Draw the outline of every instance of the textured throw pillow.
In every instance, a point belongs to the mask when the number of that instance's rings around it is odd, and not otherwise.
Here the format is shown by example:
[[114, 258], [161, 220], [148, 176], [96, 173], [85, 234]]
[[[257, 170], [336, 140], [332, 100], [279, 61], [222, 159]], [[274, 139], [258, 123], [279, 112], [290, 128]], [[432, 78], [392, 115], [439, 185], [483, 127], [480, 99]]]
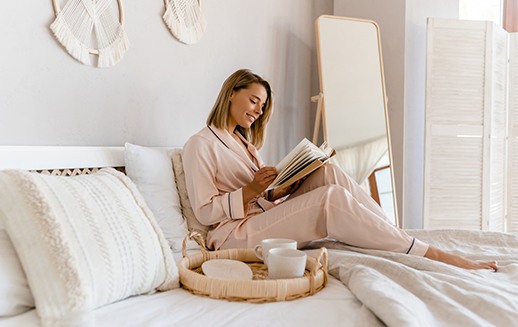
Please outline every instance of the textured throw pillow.
[[172, 159], [174, 172], [176, 179], [176, 183], [180, 197], [181, 204], [182, 210], [183, 215], [186, 219], [189, 231], [199, 233], [201, 239], [198, 239], [197, 242], [203, 247], [205, 247], [207, 234], [209, 227], [204, 225], [199, 222], [195, 216], [191, 205], [188, 196], [185, 179], [185, 175], [183, 167], [182, 156], [182, 152], [180, 148], [172, 152]]
[[9, 237], [4, 227], [3, 220], [0, 216], [0, 319], [5, 317], [12, 316], [22, 313], [29, 310], [35, 306], [33, 297], [28, 284], [27, 279], [17, 255]]
[[126, 174], [136, 185], [155, 217], [173, 251], [181, 251], [182, 247], [182, 242], [188, 232], [187, 225], [182, 214], [180, 200], [177, 189], [170, 156], [165, 149], [152, 148], [126, 143], [125, 146], [125, 162]]
[[103, 169], [94, 174], [70, 177], [45, 175], [18, 170], [0, 170], [0, 208], [6, 229], [26, 274], [35, 302], [37, 311], [43, 326], [79, 326], [93, 323], [92, 309], [135, 295], [162, 290], [168, 290], [179, 286], [178, 271], [167, 242], [154, 218], [134, 184], [127, 176], [113, 169]]

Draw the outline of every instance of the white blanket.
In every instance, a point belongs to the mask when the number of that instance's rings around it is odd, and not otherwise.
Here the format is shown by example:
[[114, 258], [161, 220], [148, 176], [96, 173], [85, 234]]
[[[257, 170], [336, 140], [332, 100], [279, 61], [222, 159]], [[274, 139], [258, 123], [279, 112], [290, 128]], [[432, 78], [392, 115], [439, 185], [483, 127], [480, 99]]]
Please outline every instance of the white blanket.
[[353, 248], [338, 243], [328, 242], [318, 244], [329, 248], [329, 268], [330, 274], [341, 280], [363, 304], [361, 326], [463, 326], [516, 326], [518, 322], [518, 236], [500, 233], [469, 231], [450, 231], [409, 231], [413, 236], [442, 249], [474, 260], [498, 260], [499, 268], [497, 273], [487, 270], [466, 270], [431, 260], [422, 257]]

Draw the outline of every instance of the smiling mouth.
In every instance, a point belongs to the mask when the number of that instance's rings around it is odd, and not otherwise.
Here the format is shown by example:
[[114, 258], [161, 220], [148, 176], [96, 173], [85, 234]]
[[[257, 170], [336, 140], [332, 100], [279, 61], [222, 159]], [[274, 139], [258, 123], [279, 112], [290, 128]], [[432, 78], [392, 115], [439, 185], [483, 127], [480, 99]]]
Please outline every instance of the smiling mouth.
[[254, 122], [256, 119], [254, 116], [247, 114], [247, 115], [252, 122]]

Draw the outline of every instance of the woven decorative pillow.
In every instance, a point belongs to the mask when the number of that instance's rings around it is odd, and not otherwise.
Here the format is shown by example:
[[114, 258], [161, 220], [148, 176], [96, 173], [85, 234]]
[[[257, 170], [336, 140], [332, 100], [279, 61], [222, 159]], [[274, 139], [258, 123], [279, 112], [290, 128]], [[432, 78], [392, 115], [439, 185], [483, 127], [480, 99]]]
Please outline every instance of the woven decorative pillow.
[[17, 255], [10, 239], [3, 225], [3, 222], [0, 218], [0, 319], [6, 317], [13, 316], [29, 310], [35, 306], [33, 297], [28, 284], [27, 279]]
[[93, 322], [92, 309], [135, 295], [162, 290], [168, 290], [179, 286], [178, 271], [167, 242], [154, 218], [137, 189], [128, 177], [113, 169], [104, 169], [95, 174], [70, 177], [45, 175], [18, 170], [0, 171], [0, 214], [26, 274], [36, 305], [43, 326], [68, 326], [87, 325]]
[[182, 153], [181, 149], [177, 149], [171, 155], [173, 164], [173, 168], [175, 175], [176, 180], [176, 184], [180, 198], [183, 216], [184, 216], [187, 222], [188, 228], [190, 232], [198, 232], [201, 238], [197, 240], [200, 246], [205, 247], [207, 234], [209, 227], [204, 225], [199, 222], [195, 216], [191, 205], [189, 199], [186, 186], [184, 168], [183, 170]]

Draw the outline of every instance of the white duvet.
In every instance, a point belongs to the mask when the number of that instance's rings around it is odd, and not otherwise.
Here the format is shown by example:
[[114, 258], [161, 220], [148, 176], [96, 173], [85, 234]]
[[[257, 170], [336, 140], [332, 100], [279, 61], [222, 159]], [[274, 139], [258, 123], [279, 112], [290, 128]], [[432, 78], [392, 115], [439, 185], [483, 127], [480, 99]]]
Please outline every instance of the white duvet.
[[363, 305], [361, 312], [362, 325], [369, 326], [383, 325], [400, 327], [405, 326], [518, 326], [518, 236], [509, 234], [469, 231], [409, 231], [409, 233], [428, 243], [468, 258], [480, 260], [498, 260], [499, 268], [497, 273], [486, 270], [465, 270], [421, 257], [367, 250], [360, 250], [335, 243], [321, 243], [329, 248], [341, 249], [329, 251], [329, 266], [330, 274], [341, 280]]

